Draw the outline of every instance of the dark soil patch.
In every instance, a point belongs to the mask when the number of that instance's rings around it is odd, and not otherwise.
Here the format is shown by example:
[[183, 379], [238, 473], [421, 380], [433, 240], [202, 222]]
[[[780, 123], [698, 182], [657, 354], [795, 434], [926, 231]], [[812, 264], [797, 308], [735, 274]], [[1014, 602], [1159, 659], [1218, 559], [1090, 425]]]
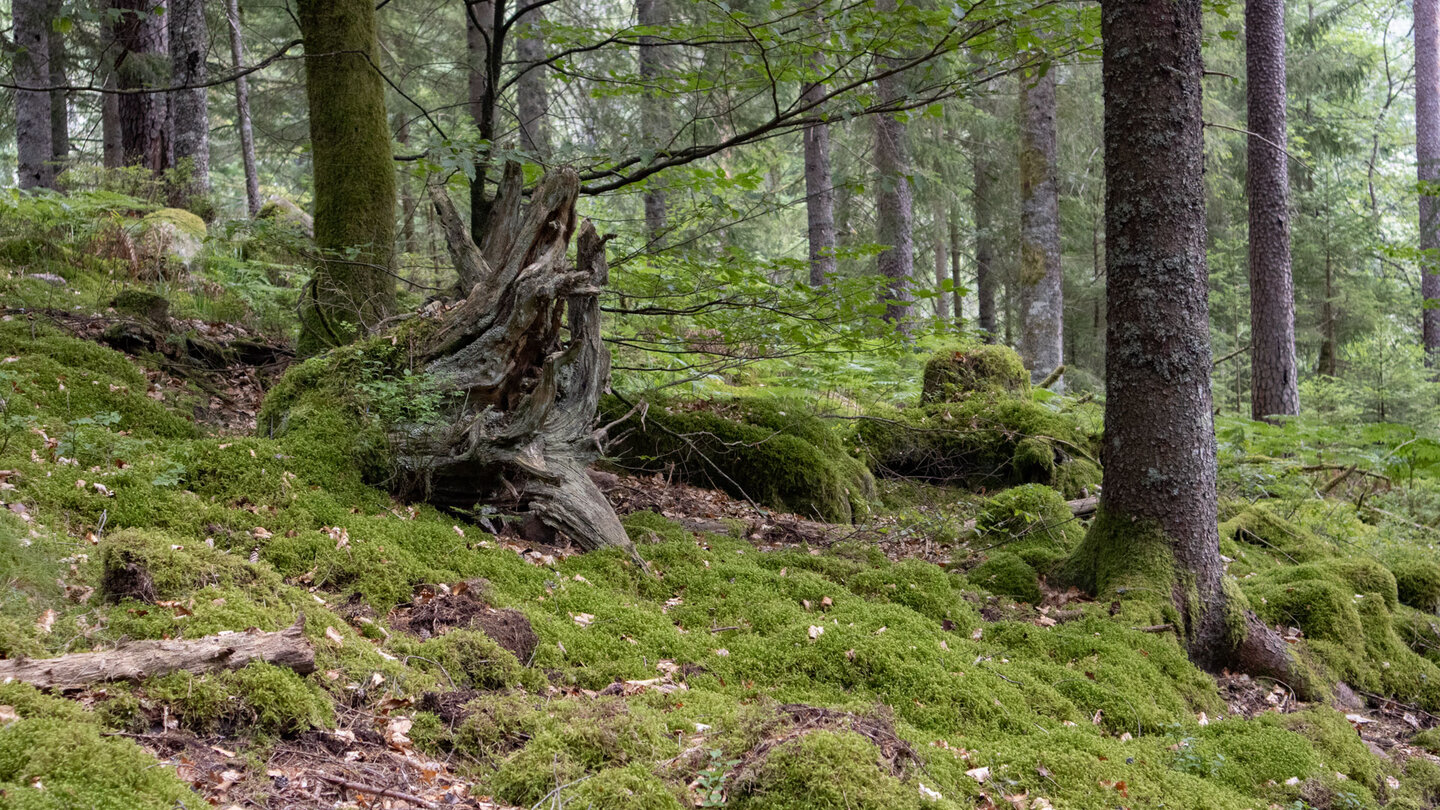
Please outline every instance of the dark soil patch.
[[391, 626], [421, 638], [437, 637], [454, 628], [478, 629], [516, 657], [523, 664], [529, 665], [538, 642], [538, 637], [526, 616], [517, 610], [492, 608], [484, 600], [485, 582], [478, 580], [470, 583], [462, 583], [452, 588], [437, 586], [422, 586], [411, 603], [397, 607], [390, 617]]

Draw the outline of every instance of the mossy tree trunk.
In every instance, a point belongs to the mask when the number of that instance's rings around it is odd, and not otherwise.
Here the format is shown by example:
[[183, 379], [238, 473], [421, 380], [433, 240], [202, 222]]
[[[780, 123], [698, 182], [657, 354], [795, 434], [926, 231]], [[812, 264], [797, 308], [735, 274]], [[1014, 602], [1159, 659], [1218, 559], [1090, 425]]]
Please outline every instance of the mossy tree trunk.
[[1108, 311], [1103, 489], [1096, 521], [1067, 567], [1070, 578], [1091, 591], [1143, 610], [1158, 607], [1180, 636], [1194, 662], [1213, 669], [1226, 666], [1283, 678], [1302, 691], [1310, 686], [1283, 641], [1248, 611], [1237, 588], [1227, 586], [1218, 544], [1216, 450], [1211, 407], [1201, 108], [1201, 0], [1107, 0], [1102, 9], [1105, 144]]
[[305, 354], [348, 342], [369, 331], [394, 312], [395, 286], [392, 266], [395, 219], [396, 185], [379, 58], [374, 3], [369, 0], [300, 0], [298, 14], [306, 56], [306, 76], [315, 196], [314, 237], [323, 258], [304, 294], [299, 350]]
[[453, 306], [415, 348], [415, 358], [441, 389], [458, 393], [439, 427], [398, 426], [391, 434], [403, 491], [439, 505], [466, 510], [487, 502], [525, 509], [584, 548], [631, 545], [617, 515], [586, 470], [600, 450], [595, 424], [600, 395], [608, 385], [611, 358], [600, 337], [599, 293], [609, 279], [603, 241], [588, 220], [579, 226], [576, 265], [571, 265], [565, 255], [577, 228], [575, 206], [579, 188], [578, 174], [567, 168], [550, 173], [531, 194], [528, 210], [522, 209], [521, 168], [511, 162], [506, 167], [482, 245], [477, 247], [445, 190], [434, 184], [429, 189], [467, 297]]

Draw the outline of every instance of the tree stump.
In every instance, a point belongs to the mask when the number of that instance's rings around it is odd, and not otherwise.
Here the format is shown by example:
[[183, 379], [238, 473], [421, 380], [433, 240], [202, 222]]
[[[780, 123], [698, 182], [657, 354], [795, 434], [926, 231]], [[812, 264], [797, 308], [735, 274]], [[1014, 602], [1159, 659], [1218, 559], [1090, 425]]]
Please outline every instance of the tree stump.
[[427, 191], [438, 211], [465, 298], [455, 304], [417, 341], [415, 360], [442, 391], [455, 393], [439, 426], [396, 425], [390, 433], [402, 492], [446, 508], [471, 509], [478, 503], [501, 503], [526, 510], [585, 549], [619, 546], [635, 552], [611, 505], [586, 472], [600, 451], [596, 427], [598, 399], [609, 384], [610, 355], [601, 338], [599, 294], [609, 279], [604, 242], [588, 220], [578, 225], [577, 258], [572, 265], [566, 251], [577, 230], [578, 175], [568, 167], [546, 174], [523, 209], [519, 166], [507, 166], [484, 243], [477, 247], [445, 190], [433, 182]]

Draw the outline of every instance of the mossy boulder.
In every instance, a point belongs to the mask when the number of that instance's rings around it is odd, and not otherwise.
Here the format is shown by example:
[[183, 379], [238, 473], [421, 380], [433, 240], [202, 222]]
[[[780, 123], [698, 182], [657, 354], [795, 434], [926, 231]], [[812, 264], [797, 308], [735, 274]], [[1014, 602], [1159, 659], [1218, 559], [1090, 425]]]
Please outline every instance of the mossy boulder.
[[1056, 563], [1068, 556], [1084, 535], [1084, 526], [1072, 513], [1062, 495], [1053, 488], [1037, 484], [1027, 484], [1003, 491], [987, 500], [976, 520], [975, 531], [986, 545], [1003, 548], [1017, 555], [1037, 570], [1047, 571]]
[[992, 593], [1011, 597], [1019, 601], [1038, 605], [1042, 598], [1036, 570], [1019, 555], [1013, 552], [1001, 550], [991, 553], [986, 560], [968, 573], [967, 578], [971, 583]]
[[[825, 522], [848, 523], [869, 513], [876, 495], [874, 480], [866, 466], [848, 452], [837, 430], [816, 416], [806, 402], [761, 396], [739, 396], [722, 399], [656, 401], [642, 422], [637, 420], [615, 430], [620, 437], [612, 449], [614, 463], [631, 471], [667, 474], [694, 485], [724, 490], [734, 496]], [[630, 409], [615, 397], [606, 397], [601, 404], [601, 421], [617, 419]]]
[[164, 208], [146, 215], [140, 220], [136, 242], [137, 253], [144, 275], [156, 278], [172, 278], [182, 271], [189, 271], [203, 249], [207, 233], [207, 227], [203, 219], [192, 212], [177, 208]]
[[1258, 546], [1281, 561], [1292, 563], [1302, 563], [1334, 556], [1337, 550], [1334, 545], [1322, 539], [1309, 530], [1276, 514], [1268, 507], [1262, 504], [1256, 504], [1243, 509], [1220, 525], [1219, 530], [1222, 541], [1231, 540], [1243, 545]]
[[1066, 496], [1079, 497], [1084, 489], [1098, 483], [1098, 469], [1093, 462], [1098, 450], [1098, 437], [1076, 413], [1057, 410], [1029, 399], [1004, 393], [978, 393], [958, 401], [935, 402], [903, 409], [876, 409], [857, 425], [854, 440], [861, 455], [878, 475], [914, 478], [981, 489], [1028, 483], [1067, 486]]
[[119, 314], [137, 318], [159, 325], [167, 324], [169, 320], [170, 302], [166, 297], [143, 289], [132, 288], [122, 291], [110, 301], [110, 305]]
[[927, 361], [923, 374], [922, 401], [927, 402], [945, 402], [962, 400], [976, 393], [1027, 393], [1030, 386], [1029, 376], [1018, 353], [1007, 346], [974, 342], [968, 342], [959, 346], [939, 351]]
[[255, 215], [257, 220], [265, 220], [290, 227], [308, 237], [313, 237], [314, 229], [313, 217], [292, 201], [282, 197], [272, 196], [263, 203]]

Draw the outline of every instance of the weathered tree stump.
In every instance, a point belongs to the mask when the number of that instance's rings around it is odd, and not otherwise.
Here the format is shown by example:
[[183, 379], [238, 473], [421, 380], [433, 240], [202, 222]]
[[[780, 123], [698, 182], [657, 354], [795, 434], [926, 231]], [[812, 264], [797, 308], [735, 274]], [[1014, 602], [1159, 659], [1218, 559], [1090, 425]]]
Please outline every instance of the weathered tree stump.
[[507, 166], [483, 245], [478, 248], [443, 188], [433, 183], [428, 192], [438, 211], [465, 298], [446, 311], [416, 346], [415, 364], [429, 374], [440, 390], [455, 393], [439, 426], [397, 426], [390, 434], [403, 492], [441, 506], [470, 510], [478, 503], [500, 503], [523, 508], [585, 549], [620, 546], [634, 551], [611, 505], [586, 472], [600, 451], [596, 428], [598, 399], [609, 384], [610, 356], [601, 339], [598, 295], [609, 280], [604, 241], [588, 220], [578, 226], [577, 261], [572, 265], [566, 254], [577, 227], [578, 175], [568, 168], [550, 172], [532, 192], [529, 206], [522, 209], [520, 169]]

